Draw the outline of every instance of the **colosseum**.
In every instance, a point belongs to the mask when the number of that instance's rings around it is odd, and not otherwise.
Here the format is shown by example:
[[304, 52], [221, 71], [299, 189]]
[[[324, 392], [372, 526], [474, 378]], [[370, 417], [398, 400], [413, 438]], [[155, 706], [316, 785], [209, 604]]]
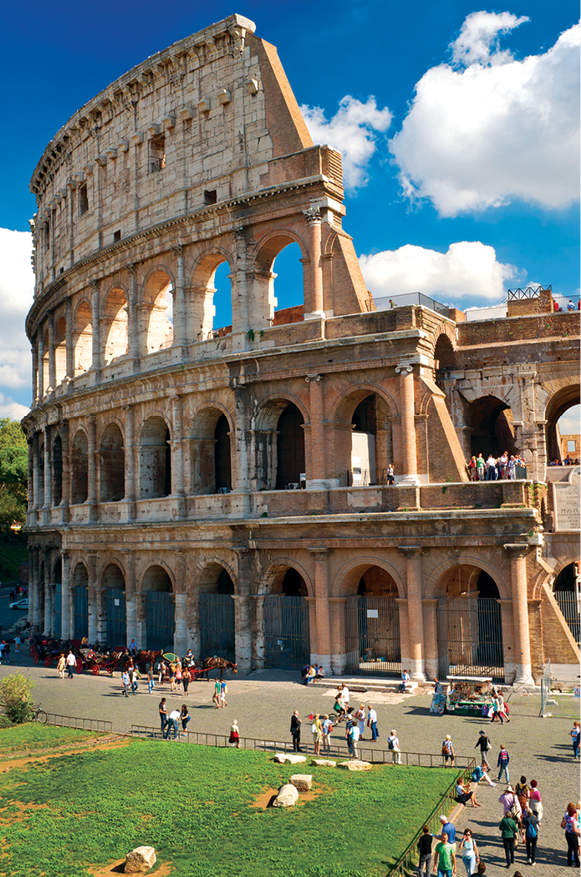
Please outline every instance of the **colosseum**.
[[[488, 674], [509, 683], [533, 684], [549, 659], [555, 676], [572, 679], [579, 673], [578, 547], [580, 467], [547, 467], [559, 448], [558, 418], [578, 400], [578, 314], [554, 312], [550, 286], [513, 295], [505, 319], [467, 321], [464, 312], [425, 301], [381, 310], [366, 287], [344, 218], [341, 154], [328, 145], [314, 145], [274, 47], [255, 35], [255, 23], [237, 14], [170, 46], [129, 71], [78, 110], [48, 144], [32, 176], [35, 295], [26, 326], [33, 357], [34, 402], [23, 422], [29, 445], [30, 620], [36, 632], [112, 644], [136, 640], [141, 647], [227, 657], [245, 671], [263, 668], [296, 669], [311, 660], [336, 673], [397, 675], [407, 667], [416, 681], [453, 672]], [[300, 247], [303, 279], [299, 306], [277, 310], [275, 263], [283, 248]], [[473, 455], [505, 452], [525, 460], [513, 479], [472, 481], [465, 462]], [[216, 325], [214, 280], [221, 263], [227, 263], [232, 292], [231, 326]]]

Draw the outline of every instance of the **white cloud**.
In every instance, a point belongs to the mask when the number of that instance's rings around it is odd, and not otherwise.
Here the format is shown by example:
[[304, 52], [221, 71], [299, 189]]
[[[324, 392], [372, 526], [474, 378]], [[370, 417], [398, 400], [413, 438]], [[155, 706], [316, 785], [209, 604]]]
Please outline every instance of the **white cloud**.
[[6, 396], [0, 392], [0, 417], [8, 417], [14, 420], [20, 420], [28, 413], [30, 409], [23, 405], [14, 401], [10, 396]]
[[578, 435], [581, 431], [581, 424], [580, 420], [581, 414], [581, 409], [579, 405], [575, 405], [562, 415], [558, 422], [559, 430], [562, 435]]
[[[32, 246], [32, 239], [30, 233], [0, 229], [0, 345], [0, 388], [18, 388], [30, 385], [31, 379], [31, 363], [30, 344], [24, 330], [24, 321], [33, 299], [34, 277], [30, 261]], [[11, 406], [16, 413], [12, 416], [21, 417], [28, 409], [0, 393], [0, 411]]]
[[579, 187], [579, 49], [581, 28], [577, 25], [566, 31], [546, 53], [515, 61], [510, 53], [497, 51], [497, 37], [523, 22], [506, 12], [499, 14], [476, 12], [467, 17], [459, 37], [452, 45], [453, 61], [467, 66], [460, 70], [444, 64], [430, 69], [417, 84], [415, 97], [400, 131], [389, 143], [399, 169], [402, 187], [406, 196], [431, 199], [440, 215], [449, 217], [502, 205], [518, 198], [551, 209], [565, 208], [577, 199]]
[[376, 298], [418, 291], [446, 302], [464, 298], [472, 298], [498, 302], [505, 297], [505, 282], [522, 274], [515, 266], [498, 262], [494, 248], [479, 242], [464, 242], [452, 243], [446, 253], [407, 244], [394, 251], [385, 251], [372, 255], [362, 255], [359, 260], [367, 286]]
[[372, 95], [364, 103], [348, 95], [340, 101], [338, 112], [328, 121], [323, 109], [319, 107], [300, 106], [301, 111], [313, 140], [314, 144], [327, 144], [341, 152], [345, 187], [354, 190], [367, 184], [367, 166], [376, 149], [377, 140], [376, 132], [385, 132], [390, 127], [392, 116], [388, 108], [378, 109], [375, 99]]

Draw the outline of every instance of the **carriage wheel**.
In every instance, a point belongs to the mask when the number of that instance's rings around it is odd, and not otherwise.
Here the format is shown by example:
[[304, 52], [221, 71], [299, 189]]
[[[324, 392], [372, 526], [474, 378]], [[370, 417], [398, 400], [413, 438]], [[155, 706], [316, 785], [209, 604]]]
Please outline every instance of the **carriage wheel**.
[[98, 676], [100, 671], [99, 665], [95, 664], [92, 668], [91, 671], [93, 675]]
[[77, 658], [76, 661], [76, 671], [79, 675], [82, 671], [83, 669], [83, 661], [81, 658]]
[[35, 655], [37, 651], [35, 646], [32, 644], [29, 648], [29, 655], [34, 658]]
[[45, 667], [49, 667], [52, 659], [50, 657], [46, 657], [48, 658], [45, 658], [44, 663]]
[[114, 676], [113, 675], [113, 669], [107, 668], [107, 671], [110, 677]]
[[33, 661], [35, 665], [38, 665], [40, 658], [39, 660], [39, 656], [37, 652], [35, 652], [35, 653], [33, 656]]

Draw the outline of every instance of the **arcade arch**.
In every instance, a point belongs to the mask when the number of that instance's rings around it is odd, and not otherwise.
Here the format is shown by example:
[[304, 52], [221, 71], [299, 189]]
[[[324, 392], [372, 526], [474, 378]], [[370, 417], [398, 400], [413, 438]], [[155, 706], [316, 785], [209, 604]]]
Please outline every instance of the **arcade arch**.
[[62, 560], [60, 556], [55, 559], [52, 570], [51, 581], [51, 601], [52, 619], [51, 628], [52, 636], [56, 639], [61, 639], [62, 635]]
[[66, 376], [67, 363], [66, 346], [66, 321], [64, 317], [60, 317], [56, 322], [55, 328], [54, 347], [55, 371], [56, 385], [58, 386], [63, 381]]
[[341, 400], [337, 407], [335, 415], [335, 439], [334, 470], [331, 474], [344, 486], [361, 486], [387, 483], [387, 467], [394, 459], [391, 423], [389, 419], [390, 409], [385, 399], [377, 393], [370, 392], [368, 388], [361, 388], [349, 394]]
[[92, 317], [91, 308], [87, 302], [83, 300], [79, 305], [76, 312], [73, 338], [74, 360], [74, 372], [75, 376], [79, 375], [89, 370], [92, 365]]
[[438, 338], [434, 351], [434, 358], [436, 361], [436, 381], [437, 383], [447, 378], [450, 372], [455, 369], [455, 352], [451, 341], [447, 335], [441, 334]]
[[230, 322], [230, 331], [233, 318], [231, 277], [232, 271], [228, 255], [221, 250], [203, 254], [194, 269], [191, 288], [190, 311], [186, 322], [191, 324], [191, 339], [195, 342], [203, 341], [213, 337], [214, 333], [223, 334], [220, 330], [225, 330]]
[[480, 452], [485, 459], [491, 454], [495, 457], [499, 457], [506, 450], [510, 456], [516, 454], [518, 449], [516, 448], [512, 411], [506, 403], [493, 396], [483, 396], [468, 405], [465, 414], [465, 421], [470, 430], [471, 455], [477, 456]]
[[[304, 282], [303, 273], [297, 263], [306, 256], [301, 242], [287, 231], [279, 230], [262, 243], [255, 259], [254, 286], [252, 301], [248, 308], [253, 310], [251, 324], [263, 329], [273, 323], [286, 323], [283, 315], [277, 320], [275, 313], [277, 306], [282, 310], [295, 306], [302, 305], [304, 314]], [[273, 270], [277, 261], [281, 272], [278, 284], [274, 285], [278, 275]], [[287, 322], [295, 322], [290, 318]], [[280, 294], [280, 301], [276, 297]]]
[[349, 570], [341, 585], [341, 593], [345, 595], [344, 644], [338, 642], [336, 651], [346, 653], [346, 670], [360, 674], [401, 675], [401, 653], [400, 626], [397, 583], [386, 569], [366, 562]]
[[581, 647], [580, 591], [581, 587], [581, 575], [579, 562], [573, 562], [564, 567], [557, 576], [553, 584], [553, 594], [577, 644]]
[[258, 489], [285, 489], [290, 485], [300, 486], [300, 474], [305, 473], [305, 458], [304, 421], [303, 414], [295, 404], [287, 399], [276, 399], [269, 402], [262, 408], [257, 419], [257, 426], [255, 434], [256, 466]]
[[57, 434], [52, 443], [52, 504], [57, 507], [62, 502], [63, 496], [63, 449], [61, 436]]
[[192, 493], [197, 494], [211, 494], [219, 492], [229, 492], [232, 487], [232, 477], [230, 431], [230, 424], [223, 411], [217, 408], [208, 408], [197, 413], [194, 419], [193, 430], [195, 436], [191, 440], [191, 475]]
[[114, 288], [108, 294], [104, 304], [102, 318], [102, 335], [104, 342], [104, 364], [108, 364], [118, 357], [126, 355], [128, 351], [128, 317], [127, 300], [124, 290], [120, 288]]
[[171, 580], [166, 570], [158, 565], [152, 565], [146, 572], [143, 578], [141, 587], [144, 606], [143, 612], [145, 625], [144, 639], [146, 649], [172, 651], [175, 629], [175, 606]]
[[167, 496], [171, 495], [171, 458], [170, 435], [169, 429], [164, 419], [159, 416], [152, 416], [145, 421], [141, 431], [139, 454], [139, 473], [140, 495], [141, 499], [148, 499]]
[[119, 426], [115, 423], [111, 423], [105, 429], [101, 438], [99, 455], [100, 459], [100, 502], [115, 502], [123, 499], [125, 492], [125, 458], [123, 437]]
[[272, 669], [299, 669], [310, 661], [309, 606], [306, 598], [308, 593], [307, 582], [296, 568], [278, 564], [271, 572], [271, 577], [269, 593], [263, 597], [263, 625], [264, 667]]
[[106, 634], [107, 644], [111, 647], [125, 646], [127, 641], [126, 620], [126, 589], [124, 573], [116, 563], [109, 563], [101, 575], [101, 587], [105, 590], [106, 602]]
[[546, 429], [547, 463], [556, 459], [562, 462], [563, 456], [560, 438], [561, 432], [559, 425], [560, 419], [572, 408], [580, 403], [580, 397], [579, 382], [572, 385], [562, 388], [552, 396], [547, 405], [545, 411]]
[[81, 428], [74, 434], [71, 450], [71, 504], [78, 504], [84, 503], [88, 497], [88, 441], [85, 433]]
[[200, 654], [202, 659], [215, 655], [235, 662], [235, 602], [233, 598], [235, 593], [235, 586], [228, 570], [215, 561], [205, 568], [200, 579], [198, 588], [199, 602]]
[[71, 582], [73, 594], [73, 616], [72, 620], [73, 634], [74, 639], [81, 640], [88, 635], [88, 572], [84, 562], [78, 562], [74, 568]]
[[164, 269], [156, 269], [150, 274], [145, 283], [142, 298], [142, 352], [146, 355], [172, 346], [173, 340], [173, 299], [172, 292], [173, 288], [172, 279]]

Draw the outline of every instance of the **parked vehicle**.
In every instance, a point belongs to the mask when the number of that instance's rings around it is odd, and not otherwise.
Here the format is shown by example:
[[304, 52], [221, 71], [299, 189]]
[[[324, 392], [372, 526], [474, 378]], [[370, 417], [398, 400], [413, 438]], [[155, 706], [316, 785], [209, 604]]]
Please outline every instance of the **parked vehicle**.
[[29, 601], [28, 597], [11, 602], [9, 605], [10, 609], [20, 610], [24, 610], [29, 608]]

